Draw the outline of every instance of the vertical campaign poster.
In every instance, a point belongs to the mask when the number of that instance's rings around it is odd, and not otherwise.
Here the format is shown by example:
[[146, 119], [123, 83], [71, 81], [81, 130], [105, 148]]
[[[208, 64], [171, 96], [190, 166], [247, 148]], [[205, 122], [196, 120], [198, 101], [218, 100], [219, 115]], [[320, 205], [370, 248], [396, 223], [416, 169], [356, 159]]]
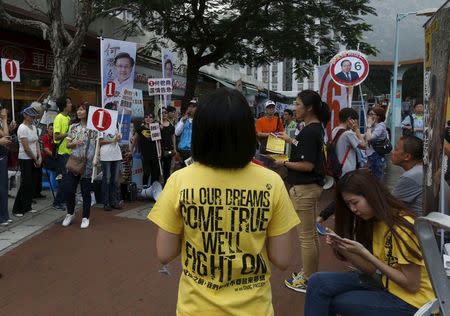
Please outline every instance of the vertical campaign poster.
[[[170, 50], [164, 49], [162, 49], [162, 77], [164, 78], [173, 79], [174, 68], [175, 64], [174, 54]], [[164, 96], [164, 107], [170, 105], [171, 101], [171, 95], [169, 94]]]
[[318, 67], [319, 79], [319, 94], [321, 95], [322, 101], [326, 102], [330, 108], [331, 112], [331, 119], [326, 129], [327, 131], [327, 135], [330, 136], [332, 131], [339, 123], [339, 111], [344, 108], [349, 106], [348, 99], [349, 92], [349, 88], [344, 87], [335, 82], [332, 78], [330, 72], [330, 66], [327, 64]]
[[136, 58], [136, 43], [103, 38], [101, 41], [101, 71], [102, 93], [102, 107], [104, 107], [107, 103], [112, 102], [118, 107], [122, 97], [122, 91], [125, 89], [132, 90], [134, 81]]

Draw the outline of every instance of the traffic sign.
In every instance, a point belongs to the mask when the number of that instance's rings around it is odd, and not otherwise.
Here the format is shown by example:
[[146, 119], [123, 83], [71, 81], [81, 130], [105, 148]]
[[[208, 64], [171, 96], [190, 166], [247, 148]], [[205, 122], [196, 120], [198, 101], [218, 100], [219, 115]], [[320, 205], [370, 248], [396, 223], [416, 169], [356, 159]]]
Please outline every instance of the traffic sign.
[[367, 59], [365, 55], [358, 51], [347, 50], [349, 51], [342, 51], [337, 54], [331, 59], [330, 64], [330, 75], [333, 80], [338, 84], [342, 86], [351, 87], [356, 86], [360, 84], [367, 78], [369, 71], [369, 64]]
[[2, 80], [4, 81], [13, 82], [20, 82], [20, 65], [19, 61], [15, 60], [2, 58], [1, 61]]
[[116, 133], [117, 129], [117, 122], [118, 112], [116, 111], [93, 106], [90, 106], [88, 115], [87, 128], [93, 130], [106, 133], [108, 134], [112, 134]]

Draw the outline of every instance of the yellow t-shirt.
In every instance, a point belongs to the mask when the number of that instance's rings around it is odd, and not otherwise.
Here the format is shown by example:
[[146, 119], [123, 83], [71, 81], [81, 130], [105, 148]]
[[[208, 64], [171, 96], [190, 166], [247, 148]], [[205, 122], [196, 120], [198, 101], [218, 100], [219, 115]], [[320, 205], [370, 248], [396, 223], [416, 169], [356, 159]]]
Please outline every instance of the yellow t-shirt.
[[[59, 113], [55, 118], [53, 123], [53, 127], [54, 139], [55, 139], [55, 133], [57, 133], [64, 134], [68, 132], [70, 124], [70, 116], [67, 115], [67, 116], [62, 113]], [[57, 140], [53, 141], [57, 144], [61, 143], [58, 148], [58, 154], [62, 155], [67, 154], [71, 154], [71, 150], [67, 148], [67, 138], [64, 138], [61, 142], [61, 140], [57, 141]]]
[[281, 178], [274, 172], [252, 163], [239, 170], [220, 170], [195, 163], [172, 174], [158, 200], [147, 217], [166, 232], [182, 235], [182, 272], [179, 285], [177, 316], [194, 315], [252, 315], [273, 315], [272, 298], [269, 280], [271, 272], [266, 246], [267, 238], [284, 234], [300, 223]]
[[[418, 292], [412, 293], [407, 291], [390, 279], [388, 281], [388, 291], [392, 294], [398, 297], [409, 304], [418, 308], [435, 298], [435, 295], [431, 285], [424, 261], [414, 258], [407, 250], [403, 243], [399, 241], [400, 248], [389, 231], [387, 225], [383, 222], [376, 222], [374, 226], [373, 237], [373, 253], [378, 259], [395, 268], [401, 265], [406, 265], [412, 262], [420, 267], [421, 275], [420, 288]], [[415, 244], [419, 245], [416, 235], [412, 232], [405, 233], [401, 228], [397, 227], [396, 230], [408, 244], [408, 245], [421, 254], [421, 250]], [[414, 220], [408, 216], [404, 218], [414, 224]], [[384, 275], [382, 280], [385, 287], [387, 281]], [[401, 247], [404, 255], [399, 251]], [[411, 237], [413, 238], [414, 242], [412, 241]]]

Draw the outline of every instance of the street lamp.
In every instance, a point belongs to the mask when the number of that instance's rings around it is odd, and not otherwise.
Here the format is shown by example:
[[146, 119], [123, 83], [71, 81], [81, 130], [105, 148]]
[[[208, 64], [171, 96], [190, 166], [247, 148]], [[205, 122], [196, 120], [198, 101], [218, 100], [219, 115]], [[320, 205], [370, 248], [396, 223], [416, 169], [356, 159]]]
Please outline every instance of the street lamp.
[[401, 119], [401, 95], [397, 100], [397, 87], [399, 56], [399, 22], [408, 16], [412, 15], [421, 16], [431, 16], [439, 9], [435, 8], [427, 8], [419, 11], [403, 13], [397, 13], [396, 18], [395, 41], [394, 63], [393, 86], [391, 93], [392, 116], [391, 123], [391, 134], [392, 132], [391, 141], [395, 147], [396, 137], [396, 124], [400, 117]]

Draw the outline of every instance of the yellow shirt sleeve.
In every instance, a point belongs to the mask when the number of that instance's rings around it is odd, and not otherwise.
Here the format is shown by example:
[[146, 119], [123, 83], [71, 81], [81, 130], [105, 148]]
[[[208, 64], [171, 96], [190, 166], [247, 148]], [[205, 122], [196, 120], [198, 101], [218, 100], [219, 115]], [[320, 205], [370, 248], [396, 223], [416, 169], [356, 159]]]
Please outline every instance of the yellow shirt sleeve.
[[301, 222], [289, 197], [289, 195], [282, 181], [278, 175], [277, 183], [278, 189], [274, 198], [273, 214], [268, 226], [267, 235], [270, 237], [278, 236], [286, 233]]
[[[425, 266], [424, 260], [420, 260], [416, 258], [409, 252], [404, 243], [400, 240], [393, 240], [393, 256], [397, 258], [399, 264], [407, 265], [413, 263], [419, 266]], [[415, 251], [421, 254], [420, 246], [417, 238], [414, 232], [408, 231], [397, 226], [396, 231], [408, 245], [410, 247]], [[412, 221], [413, 219], [407, 218], [408, 221]]]
[[178, 191], [176, 183], [176, 174], [173, 174], [168, 180], [157, 201], [151, 210], [148, 215], [148, 219], [154, 222], [157, 226], [166, 231], [170, 233], [177, 234], [181, 234], [183, 230], [183, 220], [181, 214], [179, 210], [179, 205], [178, 201], [179, 197]]

